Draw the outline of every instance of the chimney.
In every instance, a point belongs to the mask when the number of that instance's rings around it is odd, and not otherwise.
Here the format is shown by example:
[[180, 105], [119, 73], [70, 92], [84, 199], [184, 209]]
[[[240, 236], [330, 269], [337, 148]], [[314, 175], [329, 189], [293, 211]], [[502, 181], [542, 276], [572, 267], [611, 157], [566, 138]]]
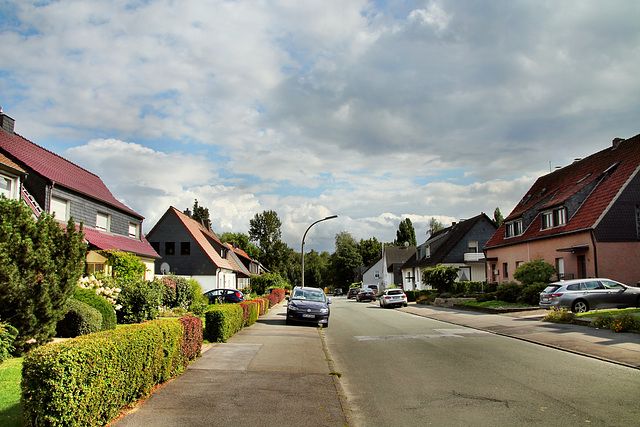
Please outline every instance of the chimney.
[[189, 208], [188, 208], [186, 209], [185, 209], [183, 213], [190, 218], [191, 218], [191, 212]]
[[14, 134], [14, 124], [15, 120], [6, 115], [2, 112], [2, 107], [0, 107], [0, 128], [1, 128], [6, 132], [10, 134]]
[[616, 148], [626, 139], [617, 137], [612, 140], [612, 144], [613, 148]]
[[452, 222], [452, 227], [454, 227], [457, 223], [458, 222]]

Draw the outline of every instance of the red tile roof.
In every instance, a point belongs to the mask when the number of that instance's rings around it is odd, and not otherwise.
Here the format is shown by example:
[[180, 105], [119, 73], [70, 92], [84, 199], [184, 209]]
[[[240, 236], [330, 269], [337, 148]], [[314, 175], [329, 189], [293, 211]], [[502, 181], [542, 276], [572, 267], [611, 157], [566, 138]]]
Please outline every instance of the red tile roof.
[[83, 228], [83, 232], [85, 233], [85, 240], [96, 247], [101, 250], [119, 250], [153, 258], [161, 258], [159, 256], [144, 237], [140, 240], [118, 235], [107, 234], [91, 228]]
[[186, 228], [216, 267], [235, 271], [239, 269], [236, 265], [235, 269], [229, 261], [221, 257], [209, 241], [208, 238], [213, 240], [221, 245], [224, 245], [213, 232], [206, 229], [199, 223], [183, 213], [179, 210], [170, 206], [169, 211], [174, 213], [185, 226]]
[[0, 130], [0, 148], [6, 151], [11, 156], [31, 169], [53, 182], [91, 197], [142, 219], [143, 217], [116, 199], [98, 176], [82, 168], [54, 153], [36, 144], [17, 134], [10, 134]]
[[[484, 248], [487, 248], [518, 243], [525, 241], [594, 228], [615, 200], [620, 192], [640, 170], [640, 134], [599, 152], [539, 178], [505, 220], [505, 223], [532, 213], [535, 217], [520, 236], [505, 238], [505, 224], [500, 227]], [[589, 186], [595, 186], [586, 197], [582, 204], [564, 226], [541, 230], [541, 210], [563, 205], [570, 197], [582, 190], [586, 191]]]

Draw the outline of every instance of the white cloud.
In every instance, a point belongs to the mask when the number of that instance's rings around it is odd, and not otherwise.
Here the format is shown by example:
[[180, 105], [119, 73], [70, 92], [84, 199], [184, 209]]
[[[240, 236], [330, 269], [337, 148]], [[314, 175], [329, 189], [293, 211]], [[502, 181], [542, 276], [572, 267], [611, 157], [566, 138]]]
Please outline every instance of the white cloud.
[[334, 233], [349, 230], [357, 239], [375, 236], [381, 241], [393, 241], [400, 220], [410, 216], [419, 235], [424, 237], [431, 216], [446, 224], [500, 207], [505, 217], [536, 177], [552, 168], [605, 148], [614, 137], [628, 137], [638, 133], [640, 82], [636, 76], [640, 58], [634, 53], [640, 43], [639, 10], [635, 1], [585, 2], [581, 0], [558, 2], [450, 2], [427, 0], [415, 3], [354, 0], [253, 2], [244, 0], [140, 1], [63, 0], [33, 4], [14, 0], [0, 4], [0, 91], [5, 112], [16, 119], [16, 130], [34, 142], [61, 153], [102, 177], [114, 194], [145, 216], [147, 228], [171, 205], [184, 210], [196, 199], [211, 210], [214, 227], [246, 233], [252, 215], [271, 208], [280, 214], [286, 243], [296, 249], [307, 224], [332, 213], [340, 217], [316, 227], [308, 239], [315, 249], [332, 250]]

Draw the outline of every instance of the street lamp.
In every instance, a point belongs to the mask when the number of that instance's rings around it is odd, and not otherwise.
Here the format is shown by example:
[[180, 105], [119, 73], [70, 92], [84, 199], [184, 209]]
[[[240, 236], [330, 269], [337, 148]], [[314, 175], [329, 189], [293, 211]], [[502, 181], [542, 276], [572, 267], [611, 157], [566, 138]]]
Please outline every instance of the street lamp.
[[302, 287], [304, 287], [304, 276], [305, 272], [304, 267], [304, 249], [305, 239], [308, 232], [314, 225], [320, 222], [336, 218], [339, 216], [335, 215], [332, 215], [316, 221], [309, 226], [305, 232], [302, 239], [301, 256], [302, 254]]

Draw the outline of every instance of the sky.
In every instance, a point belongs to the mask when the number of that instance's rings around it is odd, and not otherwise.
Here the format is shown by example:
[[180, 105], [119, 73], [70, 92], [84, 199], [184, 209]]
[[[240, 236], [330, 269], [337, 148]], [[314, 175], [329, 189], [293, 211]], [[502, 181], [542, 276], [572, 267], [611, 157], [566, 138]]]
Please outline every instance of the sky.
[[258, 0], [68, 0], [50, 1], [0, 0], [0, 107], [15, 120], [15, 132], [100, 176], [114, 196], [145, 217], [143, 231], [148, 232], [170, 206], [183, 210], [192, 207], [195, 199], [209, 210], [214, 231], [248, 233], [251, 218], [267, 210], [276, 211], [282, 223], [282, 240], [299, 253], [303, 232], [315, 221], [334, 214], [339, 217], [315, 225], [306, 236], [305, 250], [334, 252], [335, 235], [346, 230], [357, 240], [375, 237], [384, 243], [394, 241], [400, 221], [410, 218], [420, 244], [425, 241], [431, 217], [446, 225], [484, 213], [491, 217], [498, 207], [505, 218], [539, 176], [608, 147], [614, 137], [628, 138], [640, 133], [640, 3], [636, 0], [470, 1]]

